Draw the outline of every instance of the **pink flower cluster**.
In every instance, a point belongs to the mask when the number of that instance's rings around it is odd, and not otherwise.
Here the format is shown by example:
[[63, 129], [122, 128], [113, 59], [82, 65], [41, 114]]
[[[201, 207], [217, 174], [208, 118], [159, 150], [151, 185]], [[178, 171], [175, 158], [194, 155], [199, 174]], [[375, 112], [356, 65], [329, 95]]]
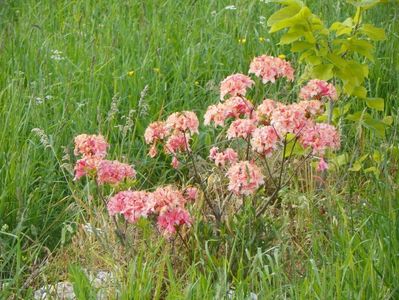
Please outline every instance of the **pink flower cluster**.
[[75, 139], [75, 148], [74, 152], [76, 156], [82, 154], [82, 158], [77, 161], [74, 168], [75, 174], [75, 180], [79, 179], [83, 176], [95, 177], [99, 184], [117, 184], [128, 178], [133, 178], [137, 175], [135, 171], [130, 165], [116, 161], [112, 161], [104, 159], [107, 154], [107, 149], [109, 146], [102, 135], [94, 135], [80, 134]]
[[284, 77], [291, 81], [295, 80], [294, 79], [294, 70], [289, 62], [277, 57], [270, 56], [263, 55], [254, 58], [250, 64], [249, 73], [261, 78], [263, 83], [271, 82], [273, 83], [279, 78]]
[[227, 165], [228, 164], [232, 164], [237, 162], [238, 160], [238, 155], [232, 148], [228, 148], [221, 152], [219, 152], [219, 148], [217, 147], [213, 147], [212, 149], [211, 147], [209, 158], [214, 161], [216, 166], [223, 167]]
[[335, 101], [338, 99], [337, 94], [335, 87], [331, 84], [323, 80], [316, 79], [312, 79], [314, 80], [311, 80], [300, 90], [299, 97], [304, 100], [321, 100], [324, 98]]
[[245, 161], [241, 161], [236, 163], [229, 168], [227, 172], [227, 176], [229, 181], [228, 189], [238, 195], [249, 195], [255, 192], [264, 182], [264, 177], [260, 169], [254, 162]]
[[123, 191], [118, 193], [109, 199], [107, 206], [108, 211], [111, 216], [118, 214], [123, 215], [126, 220], [131, 223], [135, 223], [141, 217], [146, 218], [152, 216], [156, 217], [159, 230], [168, 235], [175, 233], [178, 228], [183, 225], [191, 226], [192, 221], [190, 215], [185, 206], [187, 202], [197, 199], [198, 192], [195, 187], [189, 187], [183, 192], [171, 186], [158, 187], [154, 192], [138, 191]]
[[270, 126], [262, 126], [257, 128], [256, 128], [252, 136], [251, 144], [253, 151], [258, 152], [258, 153], [266, 156], [270, 156], [274, 150], [276, 150], [280, 142], [280, 139], [274, 127]]
[[226, 95], [233, 96], [245, 96], [246, 92], [248, 88], [251, 88], [254, 83], [254, 81], [249, 77], [245, 75], [238, 73], [239, 74], [234, 74], [229, 76], [221, 82], [220, 87], [220, 99], [223, 100]]
[[175, 168], [179, 167], [178, 154], [190, 151], [190, 142], [193, 134], [198, 134], [198, 130], [199, 122], [197, 117], [194, 112], [187, 111], [173, 113], [169, 116], [166, 121], [159, 121], [151, 123], [146, 129], [144, 135], [146, 143], [151, 145], [149, 153], [149, 157], [154, 157], [158, 154], [157, 145], [159, 144], [163, 144], [164, 152], [173, 156], [172, 161], [172, 166]]

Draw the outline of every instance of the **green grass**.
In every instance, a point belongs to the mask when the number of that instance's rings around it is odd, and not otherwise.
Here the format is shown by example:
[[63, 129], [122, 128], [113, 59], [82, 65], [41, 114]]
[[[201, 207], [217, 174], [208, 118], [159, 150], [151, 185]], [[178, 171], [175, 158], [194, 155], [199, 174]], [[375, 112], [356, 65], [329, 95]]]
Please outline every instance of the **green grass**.
[[[283, 53], [295, 61], [286, 48], [277, 46], [277, 37], [268, 35], [266, 25], [260, 23], [260, 18], [270, 16], [277, 7], [254, 0], [230, 1], [170, 1], [166, 0], [138, 1], [30, 1], [0, 0], [0, 282], [4, 283], [4, 298], [12, 294], [23, 298], [26, 280], [48, 251], [56, 250], [66, 223], [77, 219], [81, 211], [72, 198], [65, 176], [70, 180], [71, 175], [60, 167], [64, 153], [63, 146], [68, 147], [67, 153], [72, 154], [72, 142], [75, 135], [85, 132], [105, 134], [112, 145], [111, 157], [125, 156], [139, 170], [139, 181], [148, 187], [172, 180], [179, 175], [172, 174], [166, 162], [148, 160], [142, 136], [145, 126], [162, 115], [178, 110], [189, 109], [200, 113], [218, 98], [217, 84], [227, 75], [236, 72], [245, 72], [252, 57], [263, 53], [278, 54]], [[305, 299], [399, 299], [399, 240], [397, 175], [386, 170], [378, 179], [370, 174], [363, 177], [348, 176], [343, 193], [328, 192], [319, 199], [308, 194], [309, 203], [321, 201], [329, 208], [329, 218], [323, 219], [318, 210], [300, 211], [308, 218], [307, 222], [297, 219], [309, 235], [301, 253], [293, 245], [288, 215], [274, 229], [287, 235], [277, 236], [279, 243], [274, 249], [245, 250], [245, 235], [238, 243], [241, 247], [235, 255], [245, 262], [231, 268], [229, 257], [221, 258], [212, 266], [207, 265], [203, 272], [195, 265], [188, 265], [185, 273], [174, 271], [170, 261], [164, 256], [148, 258], [144, 249], [133, 259], [122, 284], [125, 300], [137, 297], [151, 298], [152, 292], [166, 289], [163, 296], [170, 299], [188, 298], [199, 299], [223, 298], [232, 284], [235, 288], [237, 299], [244, 299], [252, 291], [259, 294], [260, 299], [292, 298]], [[370, 96], [385, 97], [385, 111], [378, 116], [393, 115], [397, 127], [397, 98], [399, 87], [399, 36], [399, 5], [392, 1], [381, 5], [366, 14], [369, 21], [385, 28], [389, 39], [377, 45], [376, 62], [372, 64], [368, 84]], [[353, 8], [344, 1], [306, 1], [314, 11], [330, 22], [353, 15]], [[351, 137], [344, 140], [345, 148], [355, 156], [365, 149], [380, 149], [380, 145], [398, 145], [396, 129], [393, 125], [384, 141], [370, 133], [362, 143]], [[106, 119], [114, 97], [120, 98], [119, 111], [112, 121]], [[137, 110], [132, 116], [134, 125], [126, 135], [117, 126], [124, 125], [130, 110]], [[50, 146], [44, 147], [32, 128], [41, 128], [48, 135]], [[140, 93], [148, 84], [148, 92], [144, 99], [148, 109], [139, 103]], [[58, 61], [51, 58], [53, 49], [61, 51], [62, 60]], [[297, 260], [302, 260], [300, 272], [286, 272], [295, 269]], [[238, 10], [224, 10], [230, 4], [235, 4]], [[244, 38], [246, 42], [242, 44], [237, 41]], [[249, 228], [242, 228], [244, 235]], [[126, 75], [133, 70], [134, 76]], [[302, 196], [294, 194], [297, 200]]]

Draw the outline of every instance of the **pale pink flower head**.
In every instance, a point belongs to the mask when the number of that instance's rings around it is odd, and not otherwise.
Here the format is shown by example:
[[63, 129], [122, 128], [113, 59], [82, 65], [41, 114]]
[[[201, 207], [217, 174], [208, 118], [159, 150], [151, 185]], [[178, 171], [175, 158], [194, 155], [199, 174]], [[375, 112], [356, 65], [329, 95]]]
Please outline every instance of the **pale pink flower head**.
[[322, 172], [328, 169], [329, 166], [328, 165], [326, 161], [322, 158], [320, 158], [317, 166], [317, 171]]
[[241, 137], [245, 139], [249, 137], [253, 132], [256, 128], [256, 121], [253, 119], [238, 119], [234, 121], [233, 121], [230, 126], [227, 132], [227, 135], [228, 139], [237, 138]]
[[219, 104], [209, 106], [204, 116], [204, 124], [206, 125], [210, 125], [212, 121], [213, 122], [215, 127], [220, 126], [224, 127], [224, 123], [227, 117], [226, 113], [227, 109], [226, 105], [223, 103], [217, 103]]
[[173, 156], [171, 164], [174, 169], [178, 169], [180, 165], [180, 163], [176, 156]]
[[78, 160], [76, 163], [74, 168], [75, 174], [74, 180], [78, 180], [79, 179], [83, 176], [89, 175], [94, 175], [97, 169], [97, 167], [100, 161], [101, 160], [95, 157], [85, 157], [83, 158]]
[[148, 144], [152, 144], [164, 139], [168, 134], [168, 131], [165, 125], [165, 122], [161, 121], [157, 121], [150, 124], [149, 125], [146, 129], [144, 134], [145, 142]]
[[284, 105], [282, 103], [275, 101], [271, 99], [266, 99], [257, 107], [256, 112], [256, 114], [259, 120], [262, 124], [268, 125], [270, 124], [271, 116], [274, 110]]
[[158, 188], [150, 195], [151, 199], [155, 205], [155, 211], [158, 213], [162, 213], [169, 210], [176, 208], [183, 208], [186, 202], [186, 199], [180, 191], [169, 185], [170, 186], [160, 187]]
[[209, 158], [214, 161], [216, 166], [223, 167], [228, 164], [232, 164], [236, 163], [238, 159], [238, 155], [232, 148], [228, 148], [221, 152], [219, 152], [217, 147], [213, 147], [212, 149], [211, 147]]
[[284, 77], [293, 82], [294, 76], [294, 70], [289, 62], [277, 57], [270, 56], [264, 55], [258, 56], [260, 57], [255, 57], [252, 61], [250, 65], [249, 73], [261, 78], [263, 83], [271, 82], [273, 83], [279, 78]]
[[260, 169], [254, 162], [244, 161], [240, 161], [229, 168], [227, 172], [227, 176], [229, 181], [228, 189], [233, 192], [237, 195], [249, 195], [254, 193], [264, 182], [264, 177]]
[[238, 73], [229, 76], [222, 81], [220, 85], [220, 99], [223, 100], [226, 95], [233, 96], [245, 96], [246, 92], [248, 88], [251, 88], [254, 83], [254, 81], [249, 77], [243, 74]]
[[121, 212], [124, 216], [127, 221], [131, 223], [135, 223], [138, 219], [142, 217], [146, 218], [152, 213], [154, 212], [154, 208], [155, 204], [152, 199], [147, 192], [143, 191], [124, 191], [126, 192], [121, 192], [117, 194], [124, 193], [124, 207]]
[[158, 153], [157, 150], [156, 144], [153, 144], [153, 146], [152, 144], [148, 153], [148, 155], [152, 158], [154, 158], [157, 154]]
[[313, 79], [308, 82], [301, 90], [299, 94], [299, 97], [304, 100], [312, 100], [310, 99], [318, 100], [322, 100], [323, 98], [335, 101], [338, 99], [337, 94], [337, 92], [334, 86], [326, 81], [317, 79]]
[[195, 201], [198, 197], [198, 189], [195, 187], [187, 187], [184, 192], [184, 196], [185, 196], [187, 200], [191, 201]]
[[125, 209], [125, 198], [129, 197], [131, 193], [131, 191], [123, 191], [116, 194], [108, 200], [107, 207], [108, 212], [110, 216], [113, 216], [117, 214], [121, 214]]
[[275, 129], [271, 126], [263, 126], [258, 128], [253, 132], [253, 133], [251, 141], [251, 144], [253, 151], [258, 152], [258, 153], [266, 156], [270, 156], [275, 149], [277, 149], [280, 139]]
[[322, 114], [323, 114], [325, 108], [323, 102], [322, 102], [318, 100], [306, 100], [298, 102], [300, 103], [297, 104], [304, 109], [306, 113], [306, 116], [313, 118]]
[[190, 137], [186, 134], [180, 132], [176, 132], [176, 133], [171, 135], [167, 140], [164, 146], [165, 150], [166, 153], [175, 155], [176, 153], [190, 151], [190, 147], [189, 145], [190, 141]]
[[128, 178], [133, 178], [137, 175], [135, 171], [130, 165], [114, 160], [114, 161], [107, 160], [103, 160], [98, 164], [97, 175], [97, 182], [100, 184], [117, 184]]
[[336, 150], [340, 148], [340, 135], [337, 129], [332, 125], [324, 123], [317, 123], [313, 126], [309, 126], [305, 128], [302, 132], [299, 140], [301, 144], [304, 148], [311, 147], [313, 154], [323, 155], [327, 149]]
[[224, 102], [226, 110], [225, 109], [225, 114], [229, 117], [238, 118], [241, 116], [248, 116], [248, 117], [252, 114], [253, 108], [254, 110], [252, 103], [248, 100], [242, 97], [235, 96], [228, 99]]
[[178, 228], [184, 225], [191, 226], [192, 221], [190, 215], [187, 210], [186, 210], [182, 208], [174, 208], [176, 209], [169, 210], [160, 215], [159, 216], [157, 222], [159, 230], [165, 235], [168, 236], [175, 233]]
[[177, 112], [172, 114], [167, 118], [166, 123], [166, 127], [175, 131], [180, 132], [190, 132], [190, 134], [193, 134], [198, 133], [198, 129], [199, 123], [198, 119], [195, 113], [191, 111], [184, 111], [182, 112]]
[[92, 135], [83, 134], [76, 136], [74, 140], [75, 144], [74, 153], [76, 156], [80, 154], [86, 157], [91, 157], [104, 158], [107, 153], [108, 144], [102, 135]]
[[282, 137], [289, 133], [297, 134], [303, 130], [303, 129], [311, 124], [311, 120], [306, 117], [306, 111], [302, 107], [297, 104], [292, 104], [288, 105], [283, 105], [279, 107], [274, 111], [272, 113], [271, 120], [271, 124], [276, 130], [280, 137]]

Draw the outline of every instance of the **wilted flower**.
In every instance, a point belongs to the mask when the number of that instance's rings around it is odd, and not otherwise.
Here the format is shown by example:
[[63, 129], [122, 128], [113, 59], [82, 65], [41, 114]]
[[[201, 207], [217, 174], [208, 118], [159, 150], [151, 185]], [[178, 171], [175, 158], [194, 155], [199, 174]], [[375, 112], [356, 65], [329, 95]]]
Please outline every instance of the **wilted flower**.
[[264, 182], [264, 177], [259, 167], [255, 165], [255, 163], [247, 161], [240, 161], [229, 168], [227, 172], [227, 176], [229, 181], [228, 189], [238, 195], [248, 195], [254, 193]]

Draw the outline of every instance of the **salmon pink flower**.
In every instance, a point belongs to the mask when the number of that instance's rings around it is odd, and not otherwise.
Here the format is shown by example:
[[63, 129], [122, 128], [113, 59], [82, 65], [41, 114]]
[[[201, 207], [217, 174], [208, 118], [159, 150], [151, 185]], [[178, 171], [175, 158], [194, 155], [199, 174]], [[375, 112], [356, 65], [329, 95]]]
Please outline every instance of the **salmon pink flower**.
[[322, 158], [320, 158], [320, 159], [317, 166], [317, 171], [322, 172], [328, 169], [329, 166], [328, 165], [326, 161]]
[[165, 125], [165, 122], [161, 121], [157, 121], [150, 124], [146, 129], [144, 135], [145, 141], [147, 144], [151, 144], [164, 139], [167, 135], [168, 131]]
[[198, 189], [195, 187], [188, 187], [185, 189], [184, 196], [185, 196], [187, 200], [194, 201], [198, 198]]
[[118, 161], [102, 160], [98, 165], [97, 176], [97, 180], [100, 185], [105, 183], [112, 184], [117, 184], [124, 180], [128, 178], [135, 178], [136, 174], [135, 170], [129, 165]]
[[86, 157], [90, 157], [103, 158], [106, 156], [107, 152], [108, 144], [102, 135], [92, 135], [82, 134], [77, 136], [76, 136], [74, 140], [75, 144], [74, 153], [76, 156], [80, 154]]
[[190, 138], [187, 134], [182, 133], [178, 132], [170, 136], [167, 140], [165, 144], [165, 152], [169, 154], [174, 154], [174, 155], [179, 152], [182, 152], [191, 151], [189, 146]]
[[340, 145], [340, 137], [339, 133], [335, 127], [331, 125], [324, 123], [318, 123], [313, 126], [306, 127], [302, 132], [299, 140], [301, 144], [304, 148], [311, 147], [313, 154], [318, 154], [323, 155], [327, 149], [335, 150], [339, 149]]
[[220, 99], [223, 100], [226, 95], [235, 96], [245, 96], [246, 92], [248, 88], [251, 88], [254, 83], [254, 81], [249, 77], [243, 74], [238, 73], [229, 76], [222, 81], [220, 85]]
[[190, 132], [190, 134], [194, 134], [197, 133], [198, 135], [198, 130], [199, 122], [197, 117], [195, 113], [190, 111], [185, 111], [181, 112], [177, 112], [172, 114], [167, 118], [166, 123], [166, 127], [175, 131], [182, 132]]
[[227, 109], [224, 103], [218, 103], [217, 105], [213, 105], [209, 106], [204, 116], [204, 124], [209, 126], [211, 122], [213, 122], [215, 127], [220, 126], [224, 126], [224, 123], [227, 117], [226, 111]]
[[306, 117], [306, 112], [302, 107], [297, 104], [292, 104], [290, 105], [283, 105], [279, 106], [276, 110], [272, 112], [271, 120], [271, 124], [276, 130], [280, 137], [284, 136], [288, 133], [298, 134], [302, 130], [312, 122]]
[[253, 110], [253, 106], [251, 102], [248, 100], [242, 97], [235, 96], [228, 99], [224, 102], [225, 106], [225, 115], [228, 117], [238, 118], [241, 116], [250, 116]]
[[279, 137], [277, 134], [275, 129], [271, 126], [264, 126], [257, 128], [253, 133], [251, 141], [251, 145], [253, 150], [261, 154], [266, 156], [270, 156], [272, 152], [276, 149], [277, 149], [279, 141], [280, 141]]
[[230, 164], [236, 163], [238, 159], [238, 155], [232, 148], [228, 148], [220, 153], [218, 147], [214, 147], [212, 148], [211, 148], [209, 157], [210, 159], [215, 161], [215, 165], [220, 167], [224, 167], [225, 165]]
[[149, 193], [142, 191], [127, 191], [125, 192], [121, 192], [117, 194], [124, 193], [124, 207], [121, 212], [124, 216], [127, 221], [131, 223], [134, 223], [141, 217], [147, 218], [150, 214], [154, 212], [154, 207], [155, 203], [150, 200]]
[[172, 163], [171, 164], [174, 169], [178, 169], [180, 164], [180, 163], [176, 156], [173, 156], [172, 161]]
[[166, 211], [171, 209], [178, 208], [184, 208], [186, 201], [185, 197], [183, 195], [180, 191], [176, 189], [171, 186], [167, 186], [163, 187], [158, 187], [150, 196], [152, 202], [154, 203], [156, 212], [161, 214]]
[[306, 100], [304, 101], [300, 101], [298, 104], [299, 106], [303, 108], [308, 116], [313, 118], [320, 115], [324, 112], [324, 103], [318, 100]]
[[301, 90], [298, 97], [304, 100], [309, 100], [313, 99], [317, 100], [321, 100], [324, 98], [336, 101], [338, 97], [337, 96], [337, 92], [334, 86], [326, 81], [317, 79], [313, 79], [308, 82]]
[[85, 157], [83, 158], [78, 160], [76, 163], [74, 168], [75, 174], [74, 180], [78, 180], [79, 179], [83, 176], [90, 175], [94, 175], [97, 169], [97, 167], [100, 161], [101, 160], [97, 158]]
[[255, 57], [252, 61], [250, 65], [249, 73], [261, 78], [263, 83], [271, 82], [274, 83], [278, 78], [285, 77], [292, 82], [294, 78], [294, 70], [289, 62], [277, 57], [270, 56], [264, 55], [258, 56], [260, 57]]
[[229, 181], [228, 189], [233, 192], [237, 195], [249, 195], [254, 193], [264, 182], [264, 177], [259, 167], [255, 165], [255, 163], [247, 161], [240, 161], [229, 168], [227, 172], [227, 176]]
[[231, 124], [227, 132], [227, 135], [228, 139], [237, 138], [241, 137], [245, 139], [250, 136], [256, 128], [256, 125], [255, 120], [251, 119], [238, 119], [231, 123]]
[[173, 209], [165, 212], [159, 216], [157, 221], [158, 227], [166, 236], [176, 233], [177, 228], [178, 228], [183, 225], [185, 225], [190, 226], [192, 222], [191, 219], [190, 215], [187, 210], [180, 208], [176, 208], [178, 209]]

